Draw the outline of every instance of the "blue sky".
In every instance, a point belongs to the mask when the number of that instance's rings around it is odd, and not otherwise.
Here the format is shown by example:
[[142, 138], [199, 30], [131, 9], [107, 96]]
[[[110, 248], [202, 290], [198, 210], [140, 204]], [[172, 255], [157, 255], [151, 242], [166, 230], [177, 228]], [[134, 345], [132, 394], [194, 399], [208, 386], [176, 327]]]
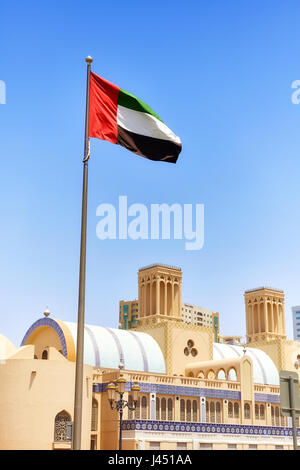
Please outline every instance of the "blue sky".
[[[183, 271], [183, 300], [220, 312], [222, 334], [245, 334], [244, 290], [264, 285], [285, 289], [287, 330], [292, 337], [291, 306], [300, 303], [299, 281], [300, 269], [300, 201], [299, 180], [300, 106], [292, 103], [292, 82], [300, 78], [299, 53], [299, 2], [274, 0], [154, 1], [150, 2], [48, 1], [22, 1], [1, 3], [0, 38], [1, 47], [0, 80], [5, 81], [7, 90], [6, 105], [0, 105], [0, 139], [1, 171], [0, 294], [1, 332], [19, 345], [26, 330], [42, 314], [47, 304], [54, 317], [76, 322], [77, 312], [85, 90], [86, 71], [84, 57], [93, 56], [93, 71], [142, 99], [154, 109], [183, 142], [183, 150], [176, 165], [150, 162], [108, 142], [92, 139], [89, 175], [86, 323], [118, 327], [118, 300], [137, 297], [137, 271], [142, 266], [158, 262], [180, 266]], [[96, 207], [103, 202], [115, 204], [119, 195], [127, 195], [129, 203], [201, 203], [205, 205], [205, 243], [202, 251], [186, 251], [182, 240], [114, 240], [100, 241], [96, 236]]]

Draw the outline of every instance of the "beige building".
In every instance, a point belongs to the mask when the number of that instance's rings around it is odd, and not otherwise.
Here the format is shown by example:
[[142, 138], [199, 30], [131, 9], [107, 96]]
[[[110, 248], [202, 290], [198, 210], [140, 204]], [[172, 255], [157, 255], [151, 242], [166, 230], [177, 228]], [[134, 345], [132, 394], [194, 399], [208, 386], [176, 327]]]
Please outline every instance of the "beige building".
[[[139, 297], [143, 303], [139, 306], [138, 300], [126, 301], [121, 300], [119, 303], [119, 327], [123, 329], [135, 329], [141, 325], [140, 319], [155, 311], [157, 315], [160, 308], [160, 313], [165, 315], [167, 312], [174, 311], [174, 306], [171, 299], [174, 297], [175, 308], [179, 309], [181, 321], [187, 324], [206, 327], [213, 330], [215, 341], [218, 342], [219, 332], [219, 313], [194, 305], [181, 302], [181, 282], [182, 274], [180, 268], [160, 264], [160, 265], [153, 265], [140, 269], [138, 275]], [[149, 312], [145, 310], [145, 302], [149, 302]], [[144, 280], [143, 273], [147, 271], [147, 276]], [[160, 281], [157, 281], [157, 276], [160, 276]], [[161, 282], [164, 277], [167, 282]], [[159, 273], [156, 271], [159, 266]]]
[[[116, 329], [86, 324], [84, 340], [83, 417], [82, 449], [118, 449], [118, 412], [110, 410], [107, 385], [116, 382], [121, 375], [126, 379], [125, 399], [132, 403], [131, 386], [137, 381], [140, 387], [136, 411], [129, 411], [126, 407], [123, 424], [123, 449], [171, 449], [203, 450], [210, 449], [292, 449], [292, 435], [289, 419], [280, 416], [279, 377], [277, 372], [283, 368], [299, 372], [297, 358], [300, 354], [300, 344], [286, 339], [284, 319], [284, 292], [263, 287], [245, 293], [247, 345], [240, 345], [234, 341], [216, 342], [213, 329], [202, 325], [188, 324], [182, 320], [181, 293], [182, 271], [178, 268], [161, 265], [154, 265], [138, 270], [138, 288], [139, 322], [135, 329]], [[46, 316], [37, 320], [25, 333], [21, 347], [17, 349], [5, 337], [0, 337], [0, 449], [66, 449], [72, 447], [68, 435], [73, 418], [73, 408], [76, 338], [77, 324]]]

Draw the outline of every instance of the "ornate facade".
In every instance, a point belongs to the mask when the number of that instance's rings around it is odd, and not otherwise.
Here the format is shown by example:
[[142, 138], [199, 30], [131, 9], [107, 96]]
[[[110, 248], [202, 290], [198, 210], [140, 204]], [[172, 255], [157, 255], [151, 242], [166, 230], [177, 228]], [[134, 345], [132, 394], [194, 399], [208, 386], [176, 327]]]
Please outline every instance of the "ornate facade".
[[[182, 320], [181, 311], [182, 272], [180, 268], [162, 265], [154, 265], [138, 270], [138, 321], [134, 329], [117, 329], [85, 324], [85, 333], [83, 417], [82, 449], [118, 449], [119, 415], [109, 407], [107, 385], [117, 380], [122, 374], [126, 381], [125, 399], [132, 403], [131, 386], [136, 381], [140, 387], [136, 411], [125, 410], [123, 425], [123, 449], [185, 449], [189, 450], [228, 449], [292, 449], [292, 433], [290, 420], [280, 415], [279, 370], [286, 369], [296, 371], [300, 354], [300, 343], [286, 340], [284, 312], [284, 293], [275, 289], [261, 288], [245, 292], [246, 322], [246, 344], [240, 345], [232, 339], [223, 337], [223, 342], [216, 341], [213, 327], [187, 324]], [[20, 349], [15, 348], [0, 336], [0, 449], [45, 449], [70, 448], [70, 425], [73, 415], [76, 334], [77, 324], [46, 316], [38, 320], [26, 331]]]

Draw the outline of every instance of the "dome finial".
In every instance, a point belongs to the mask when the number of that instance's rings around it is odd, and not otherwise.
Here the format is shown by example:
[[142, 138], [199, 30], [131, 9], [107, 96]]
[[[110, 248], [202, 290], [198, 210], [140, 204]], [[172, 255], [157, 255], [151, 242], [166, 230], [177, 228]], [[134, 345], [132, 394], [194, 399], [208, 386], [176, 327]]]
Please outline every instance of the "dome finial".
[[49, 306], [47, 306], [44, 312], [44, 316], [47, 317], [50, 315], [50, 311], [48, 307]]

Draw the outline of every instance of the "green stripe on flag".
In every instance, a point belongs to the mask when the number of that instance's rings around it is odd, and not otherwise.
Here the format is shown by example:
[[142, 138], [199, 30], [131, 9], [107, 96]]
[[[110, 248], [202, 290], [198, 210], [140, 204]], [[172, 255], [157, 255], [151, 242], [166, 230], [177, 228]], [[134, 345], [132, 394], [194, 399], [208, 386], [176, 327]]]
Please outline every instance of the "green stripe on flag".
[[149, 106], [139, 99], [137, 98], [133, 95], [121, 89], [120, 90], [119, 92], [118, 105], [137, 111], [146, 113], [152, 115], [162, 122], [163, 122], [160, 118]]

